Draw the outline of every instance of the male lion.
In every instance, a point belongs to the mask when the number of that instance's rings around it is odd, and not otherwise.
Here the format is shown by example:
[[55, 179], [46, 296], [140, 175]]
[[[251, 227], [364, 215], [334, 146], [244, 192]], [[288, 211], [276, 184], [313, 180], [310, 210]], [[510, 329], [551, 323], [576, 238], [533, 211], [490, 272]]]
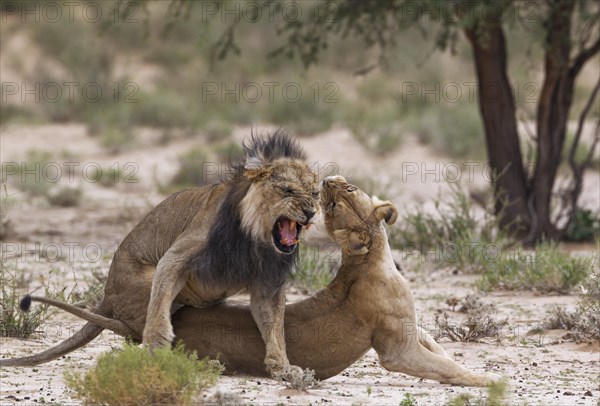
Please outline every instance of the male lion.
[[[342, 264], [333, 281], [324, 289], [302, 301], [286, 306], [285, 331], [289, 358], [296, 365], [313, 369], [318, 379], [326, 379], [339, 373], [363, 356], [373, 346], [377, 352], [382, 366], [389, 370], [458, 385], [483, 386], [501, 378], [493, 373], [475, 373], [464, 368], [452, 360], [438, 344], [417, 324], [413, 299], [407, 283], [394, 266], [383, 222], [390, 224], [398, 218], [396, 208], [388, 202], [383, 202], [371, 198], [341, 177], [330, 177], [323, 180], [322, 201], [327, 232], [342, 249]], [[220, 359], [225, 365], [228, 372], [242, 372], [264, 376], [265, 345], [248, 306], [226, 302], [202, 309], [185, 306], [174, 314], [172, 320], [176, 336], [188, 349], [197, 351], [200, 357], [207, 356]], [[32, 299], [57, 306], [90, 321], [95, 321], [122, 335], [129, 335], [127, 327], [117, 320], [109, 320], [70, 305], [43, 298]], [[30, 305], [29, 297], [24, 304], [26, 308]]]
[[[308, 167], [305, 154], [297, 142], [279, 131], [265, 139], [253, 135], [248, 143], [244, 143], [245, 161], [233, 166], [231, 178], [225, 182], [186, 190], [172, 195], [156, 207], [130, 232], [116, 251], [110, 268], [104, 299], [95, 314], [121, 321], [134, 338], [143, 330], [143, 343], [150, 349], [170, 344], [174, 336], [170, 321], [172, 305], [201, 307], [212, 304], [247, 288], [251, 295], [251, 312], [266, 345], [265, 366], [272, 376], [285, 377], [302, 372], [299, 368], [290, 366], [286, 353], [283, 326], [285, 303], [284, 284], [292, 269], [301, 235], [318, 209], [318, 178]], [[0, 366], [16, 365], [31, 366], [54, 359], [91, 341], [104, 329], [91, 321], [72, 337], [54, 348], [39, 355], [15, 360], [1, 360]]]

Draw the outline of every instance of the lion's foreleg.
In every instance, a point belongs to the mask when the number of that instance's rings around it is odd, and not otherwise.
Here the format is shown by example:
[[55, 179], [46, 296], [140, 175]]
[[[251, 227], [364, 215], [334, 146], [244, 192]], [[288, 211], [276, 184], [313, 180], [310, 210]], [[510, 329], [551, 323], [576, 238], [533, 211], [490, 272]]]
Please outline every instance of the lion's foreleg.
[[187, 281], [187, 273], [179, 261], [171, 261], [167, 258], [163, 258], [158, 265], [153, 279], [150, 300], [147, 311], [146, 321], [143, 333], [143, 344], [150, 349], [170, 345], [174, 337], [173, 329], [170, 320], [172, 303]]
[[282, 377], [294, 373], [302, 373], [301, 369], [297, 367], [291, 367], [287, 357], [284, 330], [285, 290], [282, 288], [273, 294], [265, 291], [259, 288], [251, 291], [251, 311], [254, 319], [261, 333], [262, 338], [266, 345], [266, 355], [264, 360], [267, 371], [274, 377]]

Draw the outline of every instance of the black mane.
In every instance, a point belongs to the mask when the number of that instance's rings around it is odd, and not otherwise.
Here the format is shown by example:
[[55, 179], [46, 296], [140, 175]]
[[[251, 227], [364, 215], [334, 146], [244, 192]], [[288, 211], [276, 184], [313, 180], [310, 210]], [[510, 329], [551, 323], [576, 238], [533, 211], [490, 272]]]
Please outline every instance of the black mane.
[[232, 169], [234, 174], [233, 179], [238, 180], [243, 176], [245, 163], [248, 158], [258, 158], [262, 160], [266, 163], [271, 162], [280, 158], [293, 158], [301, 160], [306, 160], [307, 156], [298, 142], [292, 138], [283, 130], [279, 128], [276, 132], [266, 137], [262, 137], [252, 132], [249, 140], [244, 140], [243, 145], [244, 155], [231, 164]]
[[[242, 230], [240, 204], [252, 184], [243, 177], [244, 162], [232, 165], [236, 175], [230, 181], [230, 186], [221, 205], [204, 247], [189, 260], [189, 269], [197, 274], [199, 280], [209, 285], [245, 288], [263, 287], [274, 292], [283, 286], [292, 270], [297, 257], [297, 251], [287, 255], [277, 252], [273, 244], [255, 240]], [[278, 131], [264, 139], [252, 134], [249, 142], [243, 144], [246, 157], [259, 157], [267, 162], [284, 157], [306, 159], [305, 153], [297, 142], [288, 137], [283, 131]]]

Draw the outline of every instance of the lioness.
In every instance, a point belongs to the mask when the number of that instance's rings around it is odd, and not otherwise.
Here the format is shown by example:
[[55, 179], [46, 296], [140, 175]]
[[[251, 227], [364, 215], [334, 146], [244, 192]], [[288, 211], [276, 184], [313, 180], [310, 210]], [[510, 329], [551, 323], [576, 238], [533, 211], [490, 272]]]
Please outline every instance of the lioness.
[[[498, 375], [491, 373], [474, 373], [462, 367], [448, 357], [443, 349], [417, 324], [412, 296], [405, 279], [395, 269], [382, 220], [392, 224], [397, 218], [396, 208], [388, 202], [382, 202], [371, 198], [341, 177], [330, 177], [323, 181], [322, 202], [327, 232], [342, 249], [342, 265], [333, 281], [324, 289], [302, 301], [286, 306], [285, 331], [289, 358], [294, 364], [313, 369], [318, 379], [326, 379], [339, 373], [356, 361], [372, 347], [377, 351], [382, 366], [389, 370], [458, 385], [483, 386], [499, 379]], [[230, 303], [222, 303], [203, 309], [183, 307], [173, 315], [172, 321], [177, 339], [183, 341], [188, 349], [196, 350], [200, 356], [219, 358], [230, 372], [242, 372], [264, 376], [263, 359], [265, 355], [265, 347], [248, 306]], [[129, 335], [127, 326], [117, 320], [109, 320], [69, 305], [42, 298], [33, 299], [58, 306], [88, 320], [93, 320], [122, 335]], [[31, 302], [26, 300], [24, 304], [27, 308]]]
[[[170, 321], [172, 305], [186, 305], [201, 307], [212, 304], [247, 288], [251, 295], [251, 312], [266, 345], [264, 363], [271, 376], [282, 376], [301, 373], [299, 368], [290, 366], [286, 353], [283, 326], [285, 303], [284, 284], [292, 269], [303, 229], [309, 225], [318, 208], [318, 185], [316, 176], [307, 165], [305, 154], [297, 142], [279, 131], [264, 139], [253, 135], [248, 143], [244, 143], [245, 161], [233, 166], [230, 179], [223, 183], [189, 189], [172, 195], [151, 211], [126, 237], [115, 253], [110, 269], [104, 299], [95, 314], [121, 321], [133, 338], [143, 331], [143, 343], [150, 348], [171, 344], [174, 335]], [[16, 365], [31, 366], [56, 358], [91, 341], [104, 329], [91, 321], [72, 337], [54, 348], [39, 355], [15, 360], [0, 360], [0, 366]]]

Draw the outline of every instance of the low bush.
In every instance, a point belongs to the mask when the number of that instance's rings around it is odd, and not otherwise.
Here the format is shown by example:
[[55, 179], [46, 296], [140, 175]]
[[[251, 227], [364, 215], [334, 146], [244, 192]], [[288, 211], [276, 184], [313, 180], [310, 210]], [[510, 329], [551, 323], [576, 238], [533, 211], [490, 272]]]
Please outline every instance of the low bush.
[[34, 310], [27, 312], [21, 311], [19, 307], [20, 301], [25, 292], [23, 285], [23, 281], [17, 277], [17, 270], [13, 271], [8, 270], [2, 262], [0, 262], [0, 336], [4, 337], [29, 338], [45, 321], [48, 315], [48, 307], [45, 305], [36, 306]]
[[479, 282], [479, 287], [486, 291], [501, 289], [506, 290], [533, 290], [545, 293], [556, 292], [554, 293], [568, 294], [585, 280], [593, 264], [593, 258], [582, 256], [573, 256], [558, 250], [554, 243], [543, 242], [530, 252], [519, 249], [514, 252], [500, 256], [498, 260], [489, 263]]
[[292, 285], [300, 290], [304, 293], [312, 293], [327, 286], [330, 283], [334, 276], [336, 264], [334, 253], [330, 250], [321, 251], [319, 248], [301, 246], [299, 253], [299, 258], [295, 269], [291, 276], [290, 280]]
[[94, 368], [82, 374], [74, 372], [65, 372], [66, 383], [75, 393], [78, 398], [89, 404], [126, 405], [176, 404], [181, 405], [194, 404], [203, 391], [216, 383], [222, 371], [221, 365], [214, 361], [198, 360], [195, 352], [189, 353], [180, 345], [173, 349], [163, 348], [155, 350], [151, 353], [144, 348], [127, 343], [123, 349], [110, 351], [99, 356]]
[[463, 322], [451, 321], [446, 311], [435, 316], [437, 338], [448, 338], [453, 341], [470, 342], [475, 342], [488, 337], [498, 339], [503, 336], [502, 330], [508, 323], [508, 319], [498, 320], [492, 315], [495, 313], [495, 306], [491, 303], [485, 303], [475, 296], [468, 295], [458, 303], [460, 305], [459, 312], [466, 313], [467, 317]]
[[482, 219], [477, 218], [474, 211], [473, 204], [469, 196], [456, 186], [451, 192], [450, 199], [445, 203], [438, 197], [434, 202], [434, 207], [432, 211], [428, 211], [420, 207], [404, 213], [394, 226], [390, 228], [389, 236], [392, 247], [408, 252], [415, 251], [426, 256], [426, 260], [437, 266], [454, 266], [469, 272], [482, 272], [495, 257], [509, 242], [498, 229], [496, 218], [490, 213], [486, 212]]

